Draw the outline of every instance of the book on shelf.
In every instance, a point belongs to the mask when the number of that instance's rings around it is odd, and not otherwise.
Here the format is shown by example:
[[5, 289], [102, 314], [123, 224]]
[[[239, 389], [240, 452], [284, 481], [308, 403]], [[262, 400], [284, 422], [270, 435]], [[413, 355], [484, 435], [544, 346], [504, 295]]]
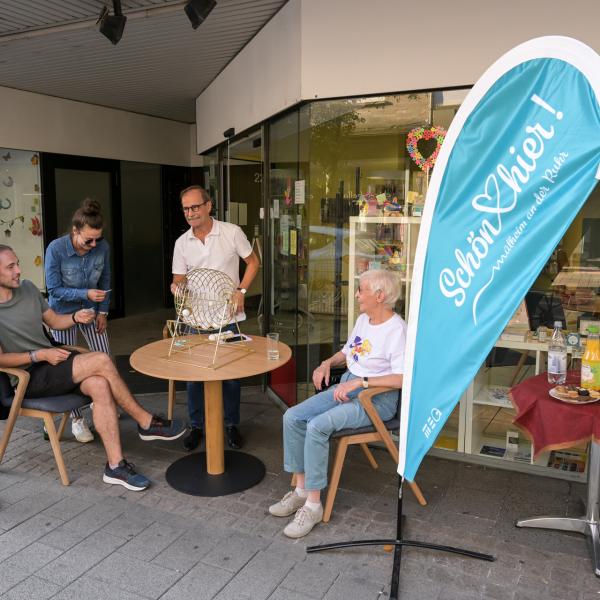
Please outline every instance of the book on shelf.
[[507, 458], [519, 462], [530, 463], [531, 461], [531, 451], [527, 450], [528, 451], [519, 451], [509, 456], [507, 454]]
[[548, 466], [559, 470], [573, 472], [581, 473], [585, 472], [585, 468], [587, 460], [587, 453], [582, 451], [560, 450], [560, 451], [551, 451], [548, 461]]
[[498, 457], [502, 458], [505, 454], [505, 448], [501, 447], [497, 447], [488, 445], [483, 445], [480, 450], [480, 454]]
[[457, 437], [441, 435], [436, 439], [434, 446], [437, 448], [441, 448], [456, 451], [458, 448], [458, 441]]

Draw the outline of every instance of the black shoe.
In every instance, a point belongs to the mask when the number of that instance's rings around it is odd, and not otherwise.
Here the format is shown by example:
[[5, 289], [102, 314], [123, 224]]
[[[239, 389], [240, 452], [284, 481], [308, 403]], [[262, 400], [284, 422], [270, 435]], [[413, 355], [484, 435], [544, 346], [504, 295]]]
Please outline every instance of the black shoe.
[[226, 427], [226, 434], [227, 442], [229, 447], [236, 450], [241, 448], [243, 444], [243, 439], [238, 429], [235, 425]]
[[196, 449], [199, 445], [201, 441], [202, 437], [202, 429], [198, 427], [192, 427], [190, 432], [183, 440], [183, 444], [184, 448], [188, 451], [192, 451]]
[[142, 429], [138, 424], [138, 434], [141, 439], [145, 441], [158, 440], [174, 440], [184, 435], [186, 431], [186, 427], [182, 420], [169, 420], [159, 416], [153, 415], [149, 429]]

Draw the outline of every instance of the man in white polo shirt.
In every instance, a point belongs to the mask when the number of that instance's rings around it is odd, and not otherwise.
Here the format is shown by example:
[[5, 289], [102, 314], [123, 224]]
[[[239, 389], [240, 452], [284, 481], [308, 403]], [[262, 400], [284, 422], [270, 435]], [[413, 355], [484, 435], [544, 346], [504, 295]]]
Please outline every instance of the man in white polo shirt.
[[[202, 187], [195, 185], [183, 190], [180, 194], [181, 205], [186, 219], [191, 228], [178, 238], [175, 243], [172, 267], [173, 279], [171, 290], [175, 294], [176, 285], [185, 280], [190, 268], [207, 268], [225, 272], [233, 281], [237, 288], [234, 294], [238, 321], [245, 320], [244, 305], [244, 296], [259, 270], [259, 261], [242, 229], [234, 224], [218, 221], [210, 216], [212, 209], [212, 201], [207, 192]], [[241, 386], [239, 380], [223, 381], [224, 418], [227, 441], [230, 448], [237, 449], [241, 448], [243, 441], [238, 429], [240, 418], [240, 400]], [[195, 449], [201, 441], [204, 418], [204, 388], [202, 382], [191, 382], [187, 384], [188, 408], [192, 428], [190, 433], [184, 440], [184, 447], [189, 451]], [[240, 257], [247, 264], [241, 283], [239, 277], [239, 261]]]

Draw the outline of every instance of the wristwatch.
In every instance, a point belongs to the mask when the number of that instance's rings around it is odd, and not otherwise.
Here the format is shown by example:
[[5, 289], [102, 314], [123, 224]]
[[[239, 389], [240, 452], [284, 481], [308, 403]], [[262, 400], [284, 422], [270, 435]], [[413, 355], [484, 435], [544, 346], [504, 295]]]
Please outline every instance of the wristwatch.
[[241, 287], [237, 287], [236, 290], [239, 291], [244, 295], [245, 295], [247, 291], [246, 289]]
[[362, 387], [365, 389], [369, 388], [368, 377], [363, 377], [362, 380]]

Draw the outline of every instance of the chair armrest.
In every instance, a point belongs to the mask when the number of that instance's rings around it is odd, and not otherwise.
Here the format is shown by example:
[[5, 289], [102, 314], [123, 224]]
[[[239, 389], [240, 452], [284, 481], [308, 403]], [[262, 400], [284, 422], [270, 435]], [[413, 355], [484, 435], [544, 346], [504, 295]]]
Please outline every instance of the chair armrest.
[[13, 401], [11, 405], [10, 412], [16, 411], [17, 413], [20, 409], [30, 377], [29, 373], [24, 369], [13, 367], [0, 367], [0, 372], [17, 377], [18, 383], [14, 393]]
[[87, 348], [73, 345], [61, 345], [60, 347], [67, 350], [71, 351], [75, 351], [83, 354], [84, 353], [88, 353], [91, 351]]
[[399, 392], [398, 388], [384, 387], [370, 387], [359, 393], [358, 398], [362, 406], [382, 439], [388, 450], [398, 463], [399, 459], [399, 451], [393, 441], [380, 416], [372, 402], [373, 397], [384, 392], [395, 391]]

